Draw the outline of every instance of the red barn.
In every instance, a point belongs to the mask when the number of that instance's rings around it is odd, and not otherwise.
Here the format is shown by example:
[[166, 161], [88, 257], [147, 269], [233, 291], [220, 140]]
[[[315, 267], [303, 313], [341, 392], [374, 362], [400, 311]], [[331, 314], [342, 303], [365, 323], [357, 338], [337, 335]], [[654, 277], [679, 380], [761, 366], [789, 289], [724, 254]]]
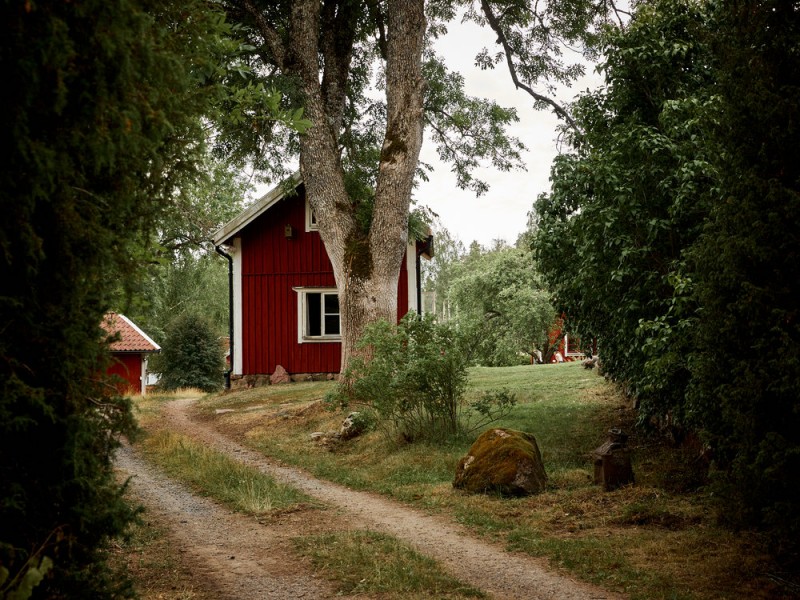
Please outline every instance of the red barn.
[[149, 354], [160, 351], [160, 347], [128, 318], [121, 314], [110, 312], [105, 317], [101, 325], [109, 335], [118, 335], [118, 340], [111, 343], [110, 348], [112, 359], [112, 364], [106, 373], [117, 376], [124, 382], [119, 386], [121, 393], [145, 394], [146, 390], [147, 370], [147, 358]]
[[[234, 378], [272, 374], [279, 364], [294, 376], [338, 373], [341, 359], [341, 346], [338, 296], [332, 266], [317, 228], [316, 219], [306, 199], [304, 186], [298, 177], [294, 194], [287, 195], [283, 186], [273, 189], [216, 232], [214, 242], [219, 252], [228, 258], [230, 266], [233, 359], [230, 373]], [[418, 253], [414, 244], [410, 243], [398, 281], [398, 319], [418, 307]]]

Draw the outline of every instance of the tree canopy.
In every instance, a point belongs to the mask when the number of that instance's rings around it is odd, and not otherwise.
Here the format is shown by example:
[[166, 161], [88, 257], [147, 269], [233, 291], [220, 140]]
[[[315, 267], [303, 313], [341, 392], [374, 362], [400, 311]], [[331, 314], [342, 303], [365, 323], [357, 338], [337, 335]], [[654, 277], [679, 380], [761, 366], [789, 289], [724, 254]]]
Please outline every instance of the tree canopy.
[[[265, 2], [233, 0], [224, 4], [231, 19], [239, 24], [250, 45], [251, 85], [281, 91], [285, 110], [301, 110], [311, 125], [298, 137], [264, 123], [259, 112], [219, 123], [218, 147], [242, 159], [249, 155], [258, 169], [280, 173], [291, 157], [298, 156], [307, 196], [316, 213], [337, 282], [343, 328], [343, 367], [353, 350], [365, 323], [381, 319], [392, 320], [396, 312], [396, 282], [407, 240], [409, 208], [415, 177], [425, 177], [425, 166], [417, 164], [424, 128], [428, 129], [442, 159], [452, 165], [457, 185], [482, 194], [487, 185], [473, 176], [474, 167], [485, 162], [503, 170], [520, 166], [521, 143], [507, 132], [516, 120], [515, 112], [483, 99], [470, 97], [463, 90], [463, 76], [449, 71], [432, 50], [429, 42], [445, 30], [460, 11], [467, 18], [494, 28], [516, 84], [532, 91], [535, 85], [568, 80], [581, 71], [579, 66], [564, 65], [561, 44], [593, 41], [592, 26], [607, 18], [612, 8], [605, 2], [554, 1], [531, 7], [527, 3], [457, 2], [447, 0], [379, 3], [345, 0]], [[492, 66], [504, 55], [485, 50], [477, 60], [482, 67]]]
[[550, 292], [545, 289], [528, 249], [503, 246], [490, 251], [472, 253], [457, 265], [450, 281], [448, 297], [452, 320], [464, 331], [470, 332], [473, 343], [471, 357], [473, 362], [488, 366], [501, 366], [532, 362], [537, 351], [545, 356], [548, 351], [548, 335], [555, 320], [555, 311], [550, 302]]
[[582, 333], [598, 336], [605, 372], [624, 385], [640, 401], [642, 421], [669, 428], [678, 440], [689, 431], [700, 433], [727, 519], [736, 524], [766, 527], [781, 543], [776, 547], [790, 555], [800, 532], [800, 505], [789, 483], [800, 475], [800, 382], [800, 329], [796, 317], [799, 302], [789, 283], [798, 280], [800, 181], [797, 162], [800, 8], [796, 2], [662, 0], [639, 4], [629, 25], [604, 33], [606, 89], [582, 96], [572, 108], [578, 126], [571, 138], [573, 150], [557, 159], [552, 170], [553, 190], [537, 200], [535, 249], [538, 260], [562, 308]]

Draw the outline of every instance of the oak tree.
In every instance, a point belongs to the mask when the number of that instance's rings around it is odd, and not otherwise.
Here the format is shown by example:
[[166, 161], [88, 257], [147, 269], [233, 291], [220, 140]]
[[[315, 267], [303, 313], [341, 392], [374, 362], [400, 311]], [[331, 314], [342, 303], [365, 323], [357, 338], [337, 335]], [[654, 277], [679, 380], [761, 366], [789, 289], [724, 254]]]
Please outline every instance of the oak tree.
[[[252, 48], [252, 84], [282, 92], [286, 108], [302, 109], [311, 126], [298, 138], [264, 125], [257, 112], [248, 119], [219, 123], [218, 147], [240, 158], [249, 157], [257, 167], [276, 169], [297, 153], [307, 196], [318, 218], [320, 233], [332, 262], [340, 299], [342, 326], [342, 371], [367, 322], [395, 319], [397, 280], [408, 237], [408, 218], [415, 178], [426, 174], [417, 162], [426, 126], [443, 160], [452, 164], [457, 185], [482, 193], [488, 186], [471, 175], [477, 165], [488, 162], [503, 170], [519, 166], [521, 143], [506, 132], [516, 119], [515, 113], [492, 102], [468, 96], [463, 90], [463, 76], [449, 71], [429, 45], [463, 9], [464, 16], [495, 28], [504, 42], [497, 55], [483, 52], [477, 62], [487, 69], [505, 54], [514, 69], [515, 84], [530, 87], [553, 76], [558, 81], [568, 80], [581, 70], [562, 65], [560, 41], [586, 39], [590, 24], [611, 10], [607, 2], [555, 1], [532, 6], [527, 3], [483, 2], [480, 11], [471, 2], [410, 0], [284, 0], [280, 2], [228, 0], [228, 17], [240, 25]], [[540, 44], [541, 51], [524, 50], [527, 43]]]

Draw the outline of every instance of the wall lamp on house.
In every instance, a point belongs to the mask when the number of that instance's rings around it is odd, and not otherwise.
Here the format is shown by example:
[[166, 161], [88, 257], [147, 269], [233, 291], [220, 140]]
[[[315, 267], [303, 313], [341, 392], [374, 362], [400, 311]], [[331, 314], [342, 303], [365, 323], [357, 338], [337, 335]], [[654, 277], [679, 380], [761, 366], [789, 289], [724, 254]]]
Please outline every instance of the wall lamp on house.
[[290, 240], [294, 238], [295, 235], [295, 231], [291, 224], [287, 224], [285, 227], [284, 231], [285, 235], [285, 238]]

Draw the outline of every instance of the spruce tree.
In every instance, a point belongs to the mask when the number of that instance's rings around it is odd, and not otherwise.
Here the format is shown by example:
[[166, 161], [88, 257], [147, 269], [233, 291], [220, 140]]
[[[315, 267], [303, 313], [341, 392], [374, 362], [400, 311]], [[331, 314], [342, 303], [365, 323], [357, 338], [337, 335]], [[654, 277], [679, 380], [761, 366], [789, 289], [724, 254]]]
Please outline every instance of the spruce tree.
[[101, 548], [108, 538], [123, 531], [136, 512], [124, 502], [110, 462], [119, 435], [131, 432], [134, 426], [129, 405], [103, 379], [107, 355], [100, 323], [116, 289], [125, 288], [144, 259], [159, 218], [184, 178], [194, 178], [191, 167], [203, 131], [198, 118], [207, 99], [200, 91], [208, 72], [198, 67], [211, 63], [201, 31], [218, 32], [219, 19], [207, 18], [194, 3], [181, 3], [180, 11], [195, 11], [189, 20], [170, 3], [130, 0], [63, 2], [3, 2], [0, 58], [5, 84], [0, 99], [0, 148], [6, 164], [0, 175], [0, 471], [0, 595], [17, 588], [18, 577], [48, 559], [54, 566], [34, 591], [34, 597], [117, 597], [128, 593], [122, 581], [104, 572]]
[[187, 313], [176, 318], [168, 327], [159, 362], [161, 372], [160, 387], [166, 390], [193, 387], [209, 392], [218, 390], [222, 387], [223, 359], [220, 339], [208, 321], [198, 315]]

